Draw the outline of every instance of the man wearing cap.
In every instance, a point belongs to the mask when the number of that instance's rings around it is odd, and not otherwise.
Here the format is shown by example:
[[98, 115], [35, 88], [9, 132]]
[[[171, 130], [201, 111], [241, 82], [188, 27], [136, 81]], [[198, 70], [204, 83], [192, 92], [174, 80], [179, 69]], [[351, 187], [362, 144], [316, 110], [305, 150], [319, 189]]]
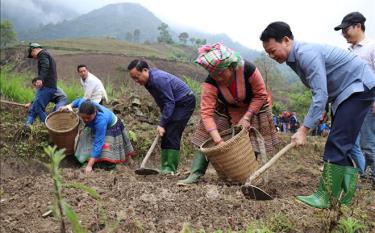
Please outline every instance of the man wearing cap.
[[332, 111], [334, 115], [330, 133], [325, 144], [324, 157], [324, 168], [317, 191], [309, 196], [297, 196], [298, 200], [307, 205], [317, 208], [328, 208], [332, 205], [339, 203], [349, 206], [355, 193], [358, 179], [358, 169], [354, 167], [350, 156], [350, 152], [354, 145], [364, 119], [370, 109], [375, 98], [375, 75], [365, 62], [353, 53], [346, 50], [332, 46], [296, 41], [288, 24], [279, 21], [269, 24], [260, 36], [264, 48], [271, 58], [281, 64], [285, 62], [296, 72], [305, 86], [312, 90], [312, 102], [303, 123], [291, 139], [297, 146], [305, 145], [309, 130], [317, 126], [327, 103], [332, 103]]
[[[367, 38], [365, 34], [365, 24], [366, 18], [359, 12], [351, 12], [342, 19], [342, 23], [334, 28], [336, 31], [341, 30], [344, 37], [350, 45], [349, 50], [356, 54], [368, 64], [375, 74], [375, 42]], [[365, 160], [360, 149], [360, 140], [361, 142], [363, 151], [366, 158], [366, 164], [370, 166], [372, 171], [371, 175], [373, 187], [375, 187], [375, 101], [371, 110], [367, 113], [354, 147], [352, 151], [358, 152], [352, 156], [358, 159], [358, 168], [360, 169], [361, 177], [365, 179]]]
[[45, 109], [49, 102], [53, 100], [55, 92], [57, 91], [57, 79], [56, 64], [53, 58], [40, 44], [36, 43], [30, 43], [29, 48], [28, 58], [32, 58], [37, 60], [38, 74], [36, 80], [35, 85], [37, 89], [35, 98], [31, 107], [29, 110], [27, 118], [25, 125], [25, 129], [29, 132], [30, 130], [30, 125], [32, 125], [37, 115], [44, 124], [46, 117]]

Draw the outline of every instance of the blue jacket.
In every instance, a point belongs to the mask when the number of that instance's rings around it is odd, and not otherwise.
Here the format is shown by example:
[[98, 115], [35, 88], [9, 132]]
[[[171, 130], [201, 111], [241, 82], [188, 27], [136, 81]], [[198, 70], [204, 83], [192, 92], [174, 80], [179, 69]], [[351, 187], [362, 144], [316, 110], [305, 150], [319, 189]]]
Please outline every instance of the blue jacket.
[[372, 89], [375, 85], [375, 75], [365, 62], [353, 53], [347, 50], [328, 45], [325, 45], [293, 41], [292, 48], [288, 56], [286, 63], [297, 73], [304, 85], [312, 90], [312, 102], [308, 112], [304, 120], [304, 125], [309, 128], [315, 128], [318, 124], [327, 102], [331, 102], [333, 111], [335, 113], [339, 105], [354, 93], [365, 91], [365, 88]]
[[149, 70], [149, 79], [145, 87], [154, 98], [161, 111], [161, 117], [159, 125], [164, 128], [165, 128], [168, 123], [171, 119], [175, 109], [176, 103], [184, 99], [187, 95], [192, 93], [192, 90], [182, 80], [175, 76], [171, 74], [164, 71], [157, 69], [153, 68]]
[[[97, 103], [93, 102], [97, 109], [96, 115], [94, 119], [94, 120], [84, 126], [91, 128], [95, 135], [95, 138], [93, 144], [91, 155], [92, 158], [99, 158], [105, 141], [105, 138], [107, 129], [115, 124], [117, 120], [117, 118], [113, 112], [105, 107]], [[80, 106], [87, 99], [81, 98], [77, 98], [79, 99], [75, 99], [72, 103], [72, 107], [75, 108], [79, 108]]]

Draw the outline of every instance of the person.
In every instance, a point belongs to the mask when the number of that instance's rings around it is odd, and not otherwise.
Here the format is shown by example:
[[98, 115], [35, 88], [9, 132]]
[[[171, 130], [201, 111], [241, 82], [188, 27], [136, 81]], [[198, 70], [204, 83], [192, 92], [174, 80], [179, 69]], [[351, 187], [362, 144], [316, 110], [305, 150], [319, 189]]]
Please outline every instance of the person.
[[[51, 100], [51, 102], [55, 104], [54, 108], [53, 108], [52, 112], [59, 110], [59, 109], [67, 104], [67, 96], [63, 90], [61, 88], [57, 87], [56, 91], [53, 96]], [[30, 110], [34, 101], [34, 100], [29, 103], [26, 103], [24, 107]], [[32, 85], [35, 90], [37, 90], [36, 85], [37, 78], [33, 78], [35, 79], [32, 79]], [[33, 123], [33, 120], [32, 121]]]
[[358, 169], [354, 168], [350, 155], [350, 151], [354, 144], [362, 123], [375, 98], [375, 75], [361, 59], [348, 51], [334, 46], [302, 42], [295, 40], [289, 25], [280, 21], [269, 24], [260, 36], [264, 48], [271, 58], [280, 63], [286, 62], [297, 74], [306, 87], [312, 89], [312, 102], [303, 123], [290, 140], [298, 146], [305, 145], [308, 132], [318, 124], [327, 103], [332, 103], [332, 110], [334, 117], [331, 123], [331, 130], [328, 136], [324, 151], [324, 166], [318, 189], [315, 193], [309, 196], [297, 196], [298, 200], [310, 206], [318, 208], [328, 208], [331, 204], [338, 203], [349, 206], [355, 193], [358, 176]]
[[282, 113], [281, 120], [282, 128], [282, 132], [287, 133], [288, 133], [288, 129], [290, 128], [289, 120], [290, 122], [290, 113], [287, 111], [283, 111]]
[[24, 127], [25, 130], [29, 132], [31, 131], [30, 127], [33, 123], [36, 117], [38, 116], [41, 122], [44, 123], [47, 115], [45, 109], [49, 102], [51, 102], [57, 90], [57, 79], [56, 64], [53, 58], [40, 44], [36, 43], [29, 43], [28, 58], [32, 58], [37, 60], [38, 75], [35, 82], [36, 90], [37, 90], [32, 104], [28, 112], [28, 115]]
[[297, 119], [296, 112], [292, 112], [289, 120], [290, 122], [290, 131], [291, 133], [295, 133], [297, 129], [298, 120]]
[[84, 90], [84, 96], [83, 98], [92, 100], [92, 101], [97, 103], [102, 104], [105, 102], [108, 102], [108, 98], [107, 93], [101, 81], [101, 80], [91, 73], [89, 71], [86, 65], [85, 64], [81, 64], [77, 66], [77, 71], [80, 77], [81, 77], [80, 82]]
[[79, 135], [75, 151], [75, 156], [79, 162], [83, 164], [87, 162], [85, 169], [86, 174], [90, 173], [93, 169], [94, 164], [98, 163], [108, 165], [109, 168], [111, 164], [122, 163], [127, 161], [129, 157], [135, 156], [132, 144], [130, 142], [126, 128], [123, 122], [109, 109], [93, 101], [82, 98], [77, 98], [72, 103], [62, 107], [59, 111], [72, 111], [73, 108], [78, 108], [78, 114], [86, 126], [80, 135]]
[[191, 88], [179, 78], [167, 72], [154, 68], [150, 68], [146, 61], [137, 59], [130, 62], [127, 69], [131, 78], [140, 85], [144, 86], [154, 99], [159, 107], [161, 112], [160, 122], [156, 129], [158, 134], [162, 137], [161, 144], [161, 167], [160, 172], [163, 174], [174, 174], [177, 170], [180, 158], [180, 146], [182, 134], [196, 106], [196, 100]]
[[[343, 17], [341, 24], [334, 28], [336, 31], [341, 30], [344, 37], [350, 45], [349, 50], [356, 54], [366, 62], [375, 74], [375, 42], [367, 38], [365, 34], [365, 24], [366, 18], [359, 12], [352, 12]], [[375, 101], [373, 107], [367, 114], [361, 128], [360, 133], [352, 150], [355, 152], [353, 158], [357, 163], [360, 172], [361, 178], [366, 178], [365, 171], [366, 165], [369, 165], [371, 169], [371, 178], [373, 187], [375, 187]], [[360, 149], [360, 142], [361, 140], [362, 147], [365, 157]]]
[[[272, 113], [267, 98], [266, 88], [260, 72], [253, 64], [243, 59], [239, 53], [235, 52], [221, 43], [214, 43], [216, 44], [202, 46], [198, 51], [199, 55], [195, 61], [209, 72], [208, 76], [202, 86], [200, 121], [195, 131], [192, 141], [194, 145], [199, 147], [207, 139], [212, 138], [213, 142], [218, 145], [224, 142], [219, 132], [228, 129], [233, 125], [240, 125], [248, 130], [251, 126], [256, 128], [264, 138], [267, 153], [272, 154], [274, 147], [278, 142], [275, 128], [273, 124]], [[186, 179], [178, 181], [178, 185], [187, 185], [195, 183], [205, 174], [208, 164], [208, 162], [203, 154], [199, 151], [197, 151], [193, 160], [190, 174]], [[255, 151], [259, 152], [257, 143], [255, 138], [251, 134], [251, 140]]]

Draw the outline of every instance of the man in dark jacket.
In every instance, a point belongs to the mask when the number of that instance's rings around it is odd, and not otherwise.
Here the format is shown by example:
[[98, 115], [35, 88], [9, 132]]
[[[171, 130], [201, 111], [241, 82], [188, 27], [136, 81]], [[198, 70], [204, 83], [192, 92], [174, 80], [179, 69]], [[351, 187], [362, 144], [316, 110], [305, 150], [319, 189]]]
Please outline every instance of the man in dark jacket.
[[40, 45], [36, 43], [30, 43], [29, 48], [29, 52], [28, 57], [38, 60], [38, 74], [37, 79], [35, 83], [37, 89], [35, 98], [31, 107], [29, 110], [27, 118], [25, 125], [25, 128], [30, 128], [30, 126], [34, 121], [37, 115], [44, 124], [47, 115], [45, 111], [46, 107], [52, 100], [57, 89], [57, 79], [56, 64], [52, 56]]
[[132, 79], [139, 84], [145, 87], [155, 100], [161, 111], [161, 115], [159, 124], [157, 127], [158, 134], [162, 137], [161, 144], [161, 167], [160, 172], [163, 174], [172, 174], [176, 172], [179, 163], [180, 155], [180, 145], [182, 134], [195, 108], [196, 102], [194, 94], [187, 84], [177, 77], [164, 71], [154, 68], [150, 68], [146, 61], [135, 59], [128, 66], [129, 73]]

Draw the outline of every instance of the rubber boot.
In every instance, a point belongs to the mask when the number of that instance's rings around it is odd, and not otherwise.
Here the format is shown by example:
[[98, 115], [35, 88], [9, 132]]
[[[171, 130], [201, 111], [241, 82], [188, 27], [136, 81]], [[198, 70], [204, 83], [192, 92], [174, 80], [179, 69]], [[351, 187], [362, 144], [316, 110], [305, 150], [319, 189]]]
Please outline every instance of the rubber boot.
[[163, 174], [174, 174], [176, 171], [179, 163], [180, 157], [180, 152], [179, 150], [169, 149], [162, 149], [161, 152], [161, 166], [160, 173]]
[[342, 166], [326, 162], [325, 161], [321, 179], [319, 184], [318, 189], [315, 193], [309, 196], [297, 196], [296, 198], [303, 203], [316, 208], [322, 209], [327, 208], [332, 204], [336, 204], [339, 200], [342, 188], [342, 184], [344, 179], [345, 170], [345, 166]]
[[343, 181], [342, 185], [342, 189], [344, 193], [342, 194], [342, 198], [340, 199], [340, 203], [344, 205], [349, 206], [351, 205], [352, 199], [356, 191], [358, 179], [358, 175], [359, 171], [358, 168], [357, 168], [346, 166], [345, 168], [345, 172]]
[[195, 155], [195, 157], [192, 163], [192, 167], [190, 175], [185, 179], [177, 182], [178, 185], [187, 185], [195, 183], [204, 175], [207, 169], [209, 163], [206, 159], [204, 155], [199, 151], [197, 151]]

